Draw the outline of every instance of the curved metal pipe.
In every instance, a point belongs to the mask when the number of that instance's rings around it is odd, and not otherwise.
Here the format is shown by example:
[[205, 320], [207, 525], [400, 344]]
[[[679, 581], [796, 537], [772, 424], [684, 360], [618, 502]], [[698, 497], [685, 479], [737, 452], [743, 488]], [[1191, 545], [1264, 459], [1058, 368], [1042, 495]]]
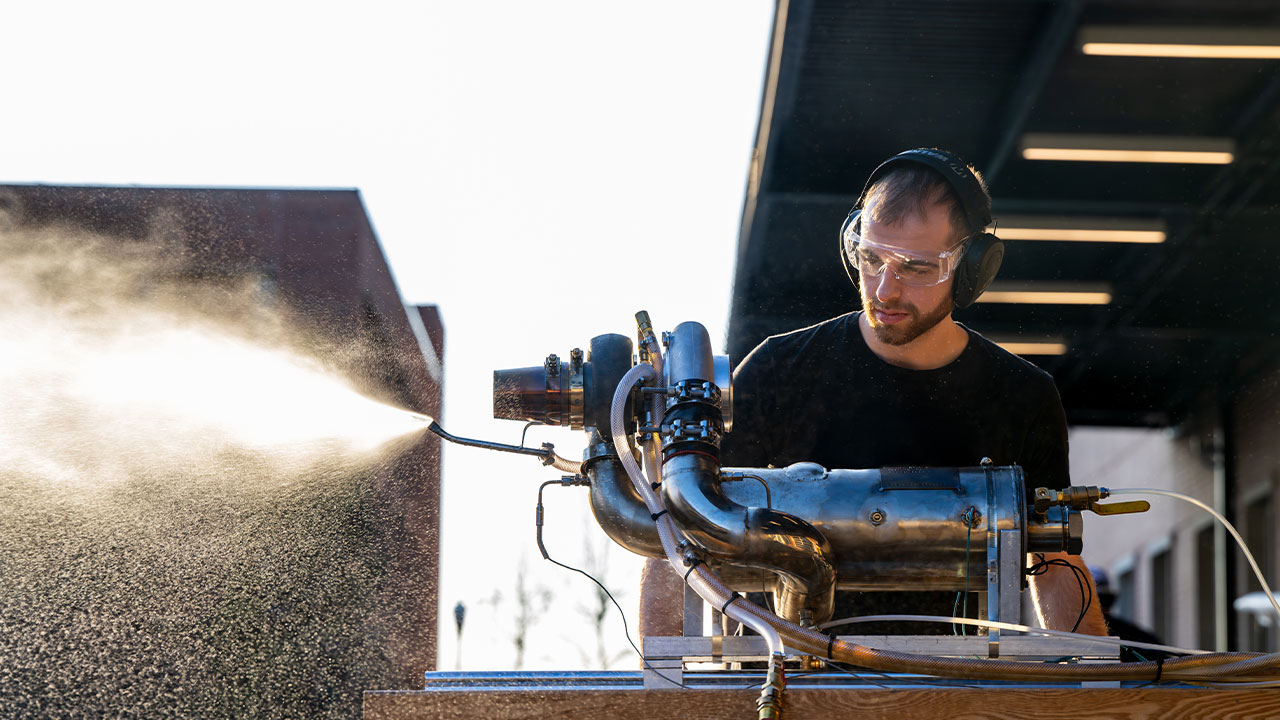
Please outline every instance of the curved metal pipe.
[[[810, 623], [822, 622], [830, 617], [833, 605], [836, 575], [830, 542], [812, 525], [796, 516], [769, 509], [743, 505], [729, 499], [720, 488], [718, 452], [723, 423], [718, 401], [704, 394], [678, 395], [665, 414], [664, 425], [700, 426], [708, 429], [696, 436], [674, 433], [664, 441], [663, 490], [664, 505], [691, 542], [709, 555], [733, 564], [765, 569], [780, 576], [778, 612], [781, 616]], [[666, 376], [672, 387], [684, 382], [689, 385], [713, 382], [715, 372], [709, 336], [704, 326], [688, 321], [676, 327], [672, 335], [666, 362]]]
[[779, 576], [781, 583], [778, 601], [778, 615], [794, 620], [804, 619], [814, 623], [826, 621], [831, 616], [836, 581], [835, 564], [830, 544], [824, 536], [809, 523], [793, 515], [765, 508], [740, 505], [725, 497], [719, 486], [718, 463], [703, 454], [687, 453], [671, 457], [664, 465], [663, 495], [666, 507], [690, 541], [713, 557], [728, 563], [767, 570]]
[[550, 465], [561, 471], [576, 474], [581, 473], [581, 463], [564, 458], [554, 453], [554, 446], [550, 443], [543, 443], [542, 448], [534, 448], [466, 438], [453, 435], [444, 430], [435, 420], [425, 416], [419, 416], [428, 421], [428, 430], [434, 433], [443, 439], [460, 445], [540, 457], [544, 465]]
[[[584, 462], [586, 475], [590, 480], [590, 506], [597, 523], [612, 540], [633, 553], [650, 557], [666, 557], [652, 516], [610, 445], [608, 449], [611, 454]], [[603, 442], [594, 428], [592, 432], [593, 441]]]

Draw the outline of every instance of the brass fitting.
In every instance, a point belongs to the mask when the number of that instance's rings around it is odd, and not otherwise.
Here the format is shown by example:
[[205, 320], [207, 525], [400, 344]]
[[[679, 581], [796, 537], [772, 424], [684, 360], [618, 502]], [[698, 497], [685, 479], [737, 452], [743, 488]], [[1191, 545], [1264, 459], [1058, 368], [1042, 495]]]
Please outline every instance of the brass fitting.
[[1034, 511], [1041, 515], [1054, 505], [1062, 505], [1072, 510], [1082, 511], [1089, 509], [1100, 516], [1145, 512], [1151, 508], [1148, 501], [1134, 501], [1104, 504], [1098, 502], [1110, 496], [1110, 492], [1106, 487], [1090, 486], [1072, 486], [1059, 491], [1041, 487], [1034, 491]]
[[767, 675], [761, 694], [757, 702], [758, 720], [776, 720], [782, 717], [782, 695], [785, 684], [784, 660], [782, 654], [774, 654], [771, 658]]

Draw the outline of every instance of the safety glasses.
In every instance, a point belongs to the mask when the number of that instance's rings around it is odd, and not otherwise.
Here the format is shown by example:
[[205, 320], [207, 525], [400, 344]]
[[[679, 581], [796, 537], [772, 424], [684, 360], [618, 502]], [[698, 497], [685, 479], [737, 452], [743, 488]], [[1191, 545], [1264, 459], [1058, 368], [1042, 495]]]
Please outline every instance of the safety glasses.
[[843, 232], [843, 246], [850, 263], [866, 276], [877, 277], [887, 269], [899, 281], [909, 286], [926, 287], [938, 285], [951, 277], [964, 251], [963, 242], [946, 251], [938, 253], [925, 253], [876, 243], [860, 236], [856, 231], [858, 224], [850, 222]]

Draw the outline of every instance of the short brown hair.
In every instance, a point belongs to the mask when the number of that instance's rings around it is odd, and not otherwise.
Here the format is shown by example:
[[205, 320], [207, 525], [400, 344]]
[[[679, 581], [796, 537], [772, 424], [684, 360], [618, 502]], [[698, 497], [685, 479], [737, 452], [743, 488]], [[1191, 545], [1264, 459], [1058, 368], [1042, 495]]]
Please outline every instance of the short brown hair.
[[[924, 220], [930, 207], [939, 204], [947, 204], [950, 208], [949, 215], [956, 240], [960, 240], [981, 229], [969, 227], [969, 219], [959, 197], [948, 181], [936, 171], [923, 165], [903, 163], [889, 171], [868, 189], [862, 205], [865, 211], [869, 210], [867, 217], [877, 223], [891, 225], [900, 221], [910, 213]], [[991, 198], [986, 193], [986, 186], [980, 174], [970, 167], [982, 188], [989, 208]]]

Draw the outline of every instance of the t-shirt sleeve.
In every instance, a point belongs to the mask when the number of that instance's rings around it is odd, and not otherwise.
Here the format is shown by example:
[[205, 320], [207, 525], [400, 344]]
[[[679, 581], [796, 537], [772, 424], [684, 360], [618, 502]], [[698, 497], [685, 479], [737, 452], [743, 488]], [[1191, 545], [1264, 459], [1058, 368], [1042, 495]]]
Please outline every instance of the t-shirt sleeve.
[[725, 435], [721, 447], [721, 461], [723, 465], [734, 467], [765, 467], [774, 453], [771, 442], [768, 419], [776, 408], [773, 379], [774, 371], [772, 354], [767, 340], [758, 345], [738, 366], [733, 373], [733, 430]]
[[1065, 413], [1060, 396], [1052, 381], [1048, 379], [1038, 411], [1028, 431], [1026, 446], [1028, 459], [1023, 467], [1029, 492], [1036, 487], [1047, 487], [1053, 489], [1061, 489], [1070, 485], [1068, 430]]

